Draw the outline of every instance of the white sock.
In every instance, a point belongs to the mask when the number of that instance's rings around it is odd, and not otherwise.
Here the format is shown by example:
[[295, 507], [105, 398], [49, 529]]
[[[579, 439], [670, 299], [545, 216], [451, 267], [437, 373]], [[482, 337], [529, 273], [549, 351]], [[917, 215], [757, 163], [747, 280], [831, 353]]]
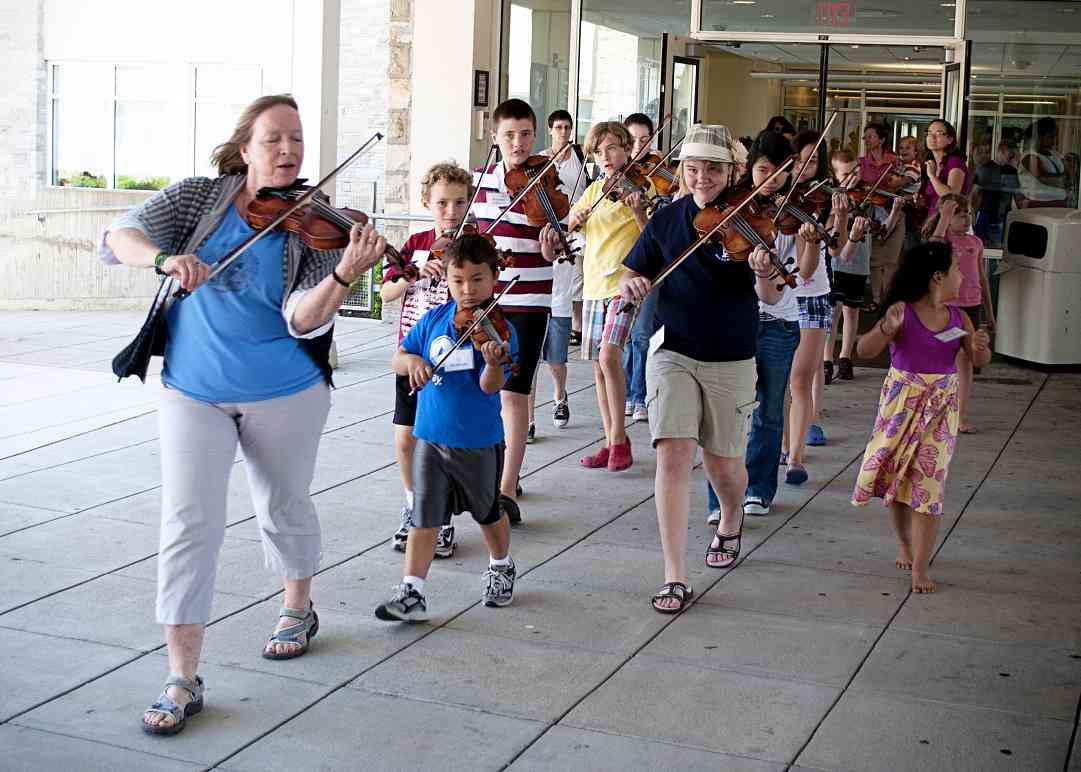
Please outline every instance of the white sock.
[[502, 559], [497, 559], [493, 557], [490, 557], [490, 566], [495, 567], [501, 567], [505, 568], [510, 566], [512, 563], [511, 557], [508, 555]]
[[410, 490], [405, 490], [405, 498], [407, 506], [411, 511], [414, 507], [414, 492]]
[[423, 594], [425, 583], [425, 579], [414, 576], [404, 576], [402, 582], [411, 585], [418, 592]]

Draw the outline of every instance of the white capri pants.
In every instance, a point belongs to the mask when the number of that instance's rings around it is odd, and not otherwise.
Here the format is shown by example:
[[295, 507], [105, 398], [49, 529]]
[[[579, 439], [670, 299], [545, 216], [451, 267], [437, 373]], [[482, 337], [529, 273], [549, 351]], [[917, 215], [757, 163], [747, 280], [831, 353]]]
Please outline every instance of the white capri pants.
[[262, 401], [243, 403], [210, 403], [198, 401], [166, 387], [159, 408], [159, 422], [163, 487], [156, 613], [159, 624], [204, 624], [209, 621], [219, 554], [225, 534], [228, 481], [240, 443], [268, 569], [285, 578], [301, 579], [313, 576], [321, 558], [321, 530], [310, 493], [320, 437], [330, 409], [329, 387], [322, 381], [296, 394]]

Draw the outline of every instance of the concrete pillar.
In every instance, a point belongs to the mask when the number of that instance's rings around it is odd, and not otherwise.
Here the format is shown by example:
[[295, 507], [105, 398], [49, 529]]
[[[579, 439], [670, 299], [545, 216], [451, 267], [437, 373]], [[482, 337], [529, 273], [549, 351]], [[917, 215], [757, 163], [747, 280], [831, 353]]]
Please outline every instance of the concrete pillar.
[[[339, 54], [339, 32], [341, 21], [340, 0], [293, 0], [292, 81], [293, 94], [298, 103], [305, 132], [305, 160], [303, 172], [313, 183], [337, 165]], [[333, 186], [327, 192], [333, 194]]]
[[[498, 101], [498, 55], [501, 3], [497, 0], [459, 0], [451, 4], [434, 0], [416, 0], [412, 45], [412, 119], [409, 127], [411, 203], [415, 210], [420, 208], [418, 179], [434, 163], [451, 159], [470, 168], [482, 163], [490, 146], [490, 115]], [[473, 107], [474, 70], [489, 72], [488, 107]]]
[[45, 128], [47, 112], [46, 75], [43, 52], [43, 0], [0, 0], [0, 59], [4, 64], [0, 81], [0, 210], [8, 210], [39, 190], [45, 184]]

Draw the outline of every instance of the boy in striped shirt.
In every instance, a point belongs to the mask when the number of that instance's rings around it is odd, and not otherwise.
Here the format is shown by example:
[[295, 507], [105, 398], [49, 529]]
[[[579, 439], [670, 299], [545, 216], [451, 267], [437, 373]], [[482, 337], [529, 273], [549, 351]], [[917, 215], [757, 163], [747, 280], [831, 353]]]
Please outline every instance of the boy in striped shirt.
[[[502, 309], [517, 332], [519, 351], [519, 372], [507, 380], [500, 393], [506, 446], [501, 484], [500, 506], [514, 525], [522, 520], [516, 500], [516, 490], [524, 457], [528, 426], [529, 396], [547, 328], [551, 305], [553, 268], [559, 236], [549, 225], [539, 228], [528, 224], [523, 203], [518, 202], [493, 231], [497, 248], [513, 252], [513, 267], [502, 271], [497, 293], [513, 275], [520, 276], [519, 282], [499, 301]], [[513, 199], [505, 184], [505, 173], [522, 167], [531, 154], [536, 137], [536, 117], [531, 107], [521, 99], [510, 99], [499, 105], [492, 115], [492, 141], [499, 146], [502, 160], [474, 174], [474, 185], [480, 188], [471, 210], [482, 233]]]

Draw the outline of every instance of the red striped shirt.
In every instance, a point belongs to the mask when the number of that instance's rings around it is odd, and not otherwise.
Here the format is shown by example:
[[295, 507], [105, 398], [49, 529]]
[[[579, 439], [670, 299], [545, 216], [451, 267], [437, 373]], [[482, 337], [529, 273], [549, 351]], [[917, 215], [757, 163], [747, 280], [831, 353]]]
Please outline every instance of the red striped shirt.
[[[529, 225], [524, 212], [524, 204], [520, 202], [498, 223], [493, 233], [498, 248], [512, 250], [514, 264], [502, 272], [497, 292], [514, 276], [521, 276], [517, 282], [499, 304], [507, 311], [549, 311], [551, 306], [553, 271], [552, 264], [542, 256], [538, 238], [541, 228]], [[481, 232], [486, 230], [512, 198], [504, 183], [505, 165], [501, 162], [489, 168], [482, 176], [480, 169], [474, 171], [474, 183], [480, 188], [471, 211]]]
[[[430, 309], [446, 303], [449, 298], [449, 290], [445, 278], [433, 285], [430, 279], [422, 278], [407, 289], [403, 297], [400, 318], [398, 342], [400, 343], [420, 318]], [[411, 235], [400, 250], [402, 257], [406, 260], [422, 266], [429, 256], [431, 247], [436, 239], [435, 229]], [[392, 267], [386, 265], [383, 276], [383, 284], [400, 278], [400, 272]]]

